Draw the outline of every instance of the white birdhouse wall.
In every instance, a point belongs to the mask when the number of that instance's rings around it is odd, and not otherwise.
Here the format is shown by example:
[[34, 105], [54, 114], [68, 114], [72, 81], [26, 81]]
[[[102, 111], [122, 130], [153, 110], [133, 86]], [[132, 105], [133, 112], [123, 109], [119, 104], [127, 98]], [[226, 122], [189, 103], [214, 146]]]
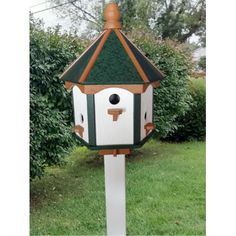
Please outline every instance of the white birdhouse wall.
[[117, 88], [109, 88], [101, 91], [95, 94], [95, 113], [96, 135], [96, 145], [106, 145], [133, 144], [134, 140], [134, 132], [133, 128], [134, 116], [133, 112], [134, 94], [125, 89]]
[[75, 126], [79, 125], [80, 126], [81, 126], [83, 131], [81, 134], [78, 132], [76, 132], [77, 135], [85, 141], [87, 142], [89, 141], [88, 136], [88, 120], [87, 101], [87, 95], [81, 92], [79, 88], [76, 86], [74, 86], [73, 89], [73, 100], [74, 112]]
[[141, 94], [141, 122], [140, 132], [141, 140], [143, 140], [147, 135], [146, 131], [144, 127], [146, 124], [151, 122], [152, 124], [153, 114], [153, 88], [150, 84], [149, 86], [146, 90], [145, 93]]

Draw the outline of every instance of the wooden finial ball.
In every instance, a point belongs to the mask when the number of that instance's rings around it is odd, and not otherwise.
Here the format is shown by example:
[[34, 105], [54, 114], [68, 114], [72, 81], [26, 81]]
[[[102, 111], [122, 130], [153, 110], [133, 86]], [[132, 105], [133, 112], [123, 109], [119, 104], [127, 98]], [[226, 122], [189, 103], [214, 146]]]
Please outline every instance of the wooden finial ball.
[[104, 29], [115, 28], [119, 29], [121, 28], [120, 17], [121, 16], [118, 5], [115, 3], [110, 3], [106, 5], [104, 12], [104, 16], [105, 22]]

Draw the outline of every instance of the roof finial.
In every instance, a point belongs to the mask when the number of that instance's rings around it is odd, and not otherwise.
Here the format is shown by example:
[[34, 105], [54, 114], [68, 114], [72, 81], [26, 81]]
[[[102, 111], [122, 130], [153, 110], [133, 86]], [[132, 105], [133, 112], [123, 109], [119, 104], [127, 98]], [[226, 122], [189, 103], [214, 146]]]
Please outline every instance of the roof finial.
[[120, 13], [119, 8], [117, 4], [113, 2], [106, 5], [104, 12], [104, 18], [105, 20], [104, 29], [119, 29], [121, 28], [120, 17], [121, 14]]

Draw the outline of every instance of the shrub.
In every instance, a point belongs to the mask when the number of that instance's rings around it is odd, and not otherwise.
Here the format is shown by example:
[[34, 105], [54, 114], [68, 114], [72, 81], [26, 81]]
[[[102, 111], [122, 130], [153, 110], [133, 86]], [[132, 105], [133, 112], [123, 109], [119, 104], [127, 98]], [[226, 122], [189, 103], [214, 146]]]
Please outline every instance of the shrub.
[[205, 140], [206, 128], [206, 97], [205, 80], [203, 79], [192, 79], [190, 84], [189, 87], [193, 100], [187, 113], [179, 117], [178, 118], [177, 120], [179, 124], [179, 128], [171, 135], [167, 138], [168, 140], [177, 141]]
[[206, 56], [202, 56], [202, 58], [201, 56], [198, 62], [198, 66], [199, 70], [206, 71]]
[[31, 179], [42, 176], [44, 172], [44, 168], [49, 165], [58, 164], [62, 163], [63, 157], [69, 147], [74, 144], [73, 142], [71, 131], [71, 119], [72, 115], [71, 98], [70, 94], [63, 88], [63, 82], [59, 80], [58, 75], [63, 72], [65, 66], [76, 58], [76, 53], [77, 53], [83, 50], [83, 44], [76, 39], [73, 35], [65, 34], [60, 34], [59, 29], [60, 28], [48, 29], [45, 33], [42, 28], [42, 24], [31, 19], [30, 30], [30, 175]]
[[186, 50], [182, 49], [180, 44], [170, 41], [159, 41], [150, 34], [146, 34], [142, 32], [132, 32], [130, 36], [135, 43], [154, 64], [165, 74], [165, 78], [161, 82], [160, 88], [154, 90], [154, 121], [156, 125], [156, 129], [160, 137], [166, 137], [176, 131], [178, 128], [177, 116], [178, 117], [186, 113], [189, 108], [192, 99], [188, 87], [189, 80], [188, 79], [192, 69], [191, 56], [186, 53]]

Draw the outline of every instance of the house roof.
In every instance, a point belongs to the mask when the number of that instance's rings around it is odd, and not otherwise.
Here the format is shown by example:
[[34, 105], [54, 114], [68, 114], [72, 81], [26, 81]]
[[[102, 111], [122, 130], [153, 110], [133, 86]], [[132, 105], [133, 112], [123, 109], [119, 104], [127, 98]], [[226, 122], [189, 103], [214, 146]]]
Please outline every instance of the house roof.
[[[62, 81], [83, 85], [110, 85], [147, 84], [161, 80], [163, 77], [162, 73], [155, 67], [121, 31], [119, 20], [120, 14], [118, 10], [118, 5], [111, 3], [106, 6], [105, 13], [106, 22], [105, 24], [104, 31], [91, 45], [84, 53], [71, 64], [61, 76]], [[113, 9], [109, 6], [113, 5]]]

